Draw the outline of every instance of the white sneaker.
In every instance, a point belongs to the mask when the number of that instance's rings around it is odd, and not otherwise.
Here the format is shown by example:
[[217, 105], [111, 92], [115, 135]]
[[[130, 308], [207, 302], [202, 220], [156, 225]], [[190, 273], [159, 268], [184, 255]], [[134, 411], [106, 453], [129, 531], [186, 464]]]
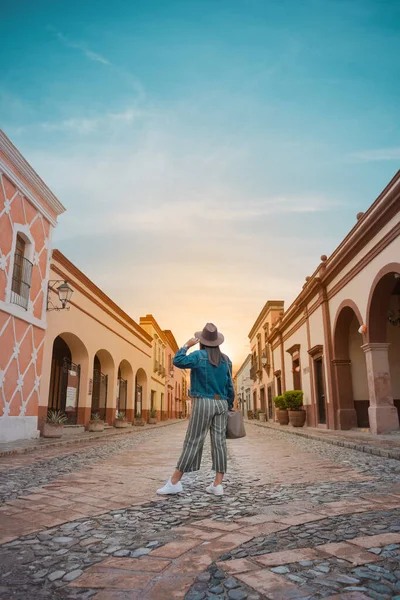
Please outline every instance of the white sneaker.
[[166, 495], [171, 494], [169, 495], [177, 494], [183, 492], [183, 487], [181, 482], [180, 481], [176, 484], [171, 483], [171, 478], [169, 478], [169, 479], [165, 485], [161, 488], [157, 490], [157, 494], [164, 495]]
[[212, 482], [206, 489], [207, 492], [213, 494], [217, 496], [222, 496], [224, 493], [223, 488], [224, 487], [220, 484], [216, 486]]

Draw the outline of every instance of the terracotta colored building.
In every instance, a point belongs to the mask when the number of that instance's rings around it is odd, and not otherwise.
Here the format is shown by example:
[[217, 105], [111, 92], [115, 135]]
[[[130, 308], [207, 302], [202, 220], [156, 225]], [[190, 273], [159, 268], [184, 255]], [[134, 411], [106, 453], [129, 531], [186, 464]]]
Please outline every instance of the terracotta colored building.
[[[369, 427], [372, 433], [383, 433], [399, 429], [400, 395], [400, 170], [365, 213], [359, 213], [354, 227], [329, 257], [323, 255], [315, 272], [307, 277], [301, 292], [287, 310], [273, 325], [266, 340], [267, 347], [272, 349], [271, 366], [273, 376], [272, 395], [288, 389], [303, 389], [308, 425], [333, 429], [347, 429], [355, 427]], [[255, 365], [260, 374], [263, 340], [257, 347]]]
[[21, 438], [33, 438], [38, 436], [37, 417], [42, 371], [43, 353], [46, 325], [46, 305], [52, 232], [57, 223], [57, 217], [66, 210], [2, 131], [0, 131], [0, 442], [10, 441]]

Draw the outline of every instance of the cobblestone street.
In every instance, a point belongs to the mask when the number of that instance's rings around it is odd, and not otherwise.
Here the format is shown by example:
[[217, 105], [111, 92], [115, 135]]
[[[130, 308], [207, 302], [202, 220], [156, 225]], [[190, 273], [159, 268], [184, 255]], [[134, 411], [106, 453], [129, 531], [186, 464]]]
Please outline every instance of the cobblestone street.
[[319, 598], [355, 600], [400, 598], [400, 462], [248, 424], [246, 439], [229, 441], [230, 464], [222, 499], [206, 495], [205, 489], [212, 477], [208, 443], [200, 472], [184, 476], [184, 493], [174, 497], [158, 497], [154, 493], [175, 466], [188, 422], [117, 437], [97, 444], [49, 450], [0, 458], [0, 574], [0, 599], [91, 598], [98, 600], [157, 599], [184, 598], [188, 600], [221, 599], [237, 600]]

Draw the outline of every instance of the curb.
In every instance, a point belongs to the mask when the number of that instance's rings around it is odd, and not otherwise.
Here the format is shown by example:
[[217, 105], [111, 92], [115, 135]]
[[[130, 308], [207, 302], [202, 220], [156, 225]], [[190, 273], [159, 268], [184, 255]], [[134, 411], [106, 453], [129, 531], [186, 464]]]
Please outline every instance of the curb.
[[289, 435], [295, 435], [309, 439], [324, 442], [330, 444], [355, 450], [377, 456], [396, 460], [400, 460], [400, 448], [399, 450], [384, 448], [380, 448], [367, 444], [362, 444], [346, 440], [330, 438], [316, 434], [310, 434], [304, 431], [299, 431], [282, 427], [278, 429], [278, 427], [272, 426], [266, 423], [262, 424], [261, 423], [253, 422], [247, 420], [246, 423], [268, 429], [285, 433]]
[[83, 437], [79, 436], [72, 436], [68, 439], [45, 443], [39, 443], [36, 445], [23, 448], [19, 448], [7, 450], [0, 450], [0, 458], [2, 458], [18, 454], [25, 454], [49, 448], [53, 448], [76, 445], [77, 446], [89, 442], [94, 442], [111, 439], [121, 436], [131, 435], [134, 433], [140, 433], [144, 431], [153, 430], [164, 427], [175, 425], [186, 420], [182, 419], [169, 422], [165, 422], [154, 425], [146, 425], [143, 427], [136, 427], [132, 426], [128, 431], [116, 431], [104, 434], [105, 433], [94, 434], [88, 437], [87, 434]]

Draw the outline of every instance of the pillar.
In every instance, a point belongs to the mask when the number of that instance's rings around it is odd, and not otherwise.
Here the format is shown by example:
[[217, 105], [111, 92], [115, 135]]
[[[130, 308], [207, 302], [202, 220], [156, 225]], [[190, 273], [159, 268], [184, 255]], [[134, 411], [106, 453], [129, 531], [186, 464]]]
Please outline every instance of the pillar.
[[394, 405], [388, 351], [389, 343], [368, 343], [362, 346], [366, 359], [367, 373], [370, 405], [368, 410], [369, 414], [370, 429], [372, 434], [382, 434], [399, 429], [399, 421], [397, 409]]
[[333, 359], [332, 362], [334, 369], [338, 402], [337, 417], [337, 421], [338, 429], [342, 430], [346, 430], [357, 427], [357, 416], [354, 404], [352, 381], [351, 363], [350, 359]]

